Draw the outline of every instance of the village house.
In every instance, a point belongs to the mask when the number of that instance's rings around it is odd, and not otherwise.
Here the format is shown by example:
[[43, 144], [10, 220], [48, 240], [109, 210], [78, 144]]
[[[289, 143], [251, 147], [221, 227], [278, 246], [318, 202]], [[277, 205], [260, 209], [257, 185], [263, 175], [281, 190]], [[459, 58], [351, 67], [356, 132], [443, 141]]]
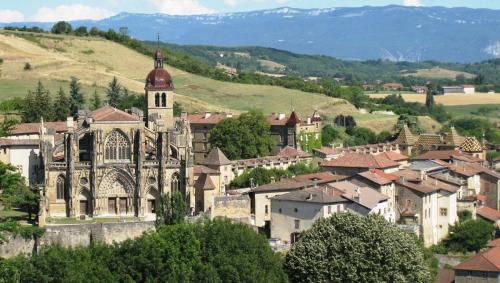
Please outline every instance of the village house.
[[271, 217], [270, 221], [271, 229], [271, 238], [278, 239], [286, 243], [294, 243], [300, 236], [303, 231], [308, 229], [313, 225], [316, 220], [329, 217], [336, 213], [348, 211], [362, 215], [366, 215], [374, 213], [388, 217], [384, 213], [387, 209], [387, 201], [388, 197], [368, 187], [360, 187], [352, 183], [343, 181], [317, 187], [307, 188], [303, 190], [294, 191], [284, 194], [277, 195], [271, 198]]
[[400, 83], [397, 83], [394, 82], [390, 83], [386, 83], [382, 85], [384, 90], [390, 90], [394, 91], [401, 90], [405, 87]]
[[455, 275], [455, 283], [478, 283], [480, 282], [495, 283], [500, 281], [500, 247], [493, 247], [477, 254], [471, 258], [461, 263], [454, 267]]
[[456, 197], [457, 187], [440, 181], [420, 172], [412, 171], [407, 169], [392, 173], [398, 178], [396, 181], [396, 197], [398, 209], [397, 211], [399, 223], [404, 224], [414, 224], [418, 225], [420, 234], [426, 246], [436, 244], [441, 240], [446, 237], [448, 233], [449, 225], [453, 225], [457, 220], [457, 202]]
[[464, 84], [466, 85], [456, 86], [442, 86], [443, 94], [474, 94], [475, 92], [475, 86], [473, 85]]
[[412, 91], [413, 91], [419, 94], [426, 94], [428, 90], [428, 87], [426, 86], [413, 86], [411, 87]]
[[482, 219], [494, 225], [496, 229], [500, 229], [500, 211], [486, 206], [481, 206], [476, 210], [476, 214], [477, 218]]
[[359, 173], [349, 178], [350, 182], [359, 186], [364, 186], [372, 188], [376, 190], [380, 193], [388, 197], [387, 206], [387, 210], [384, 214], [387, 220], [394, 223], [396, 220], [396, 210], [395, 187], [395, 183], [396, 177], [390, 174], [384, 172], [378, 169], [374, 169], [360, 173]]
[[249, 192], [252, 203], [251, 207], [255, 220], [255, 226], [262, 227], [269, 226], [269, 222], [271, 219], [271, 203], [270, 199], [275, 196], [287, 193], [292, 191], [301, 190], [310, 187], [319, 186], [330, 183], [346, 179], [348, 176], [336, 175], [326, 172], [322, 172], [320, 173], [316, 173], [296, 176], [295, 178], [286, 178], [279, 181], [264, 185], [259, 186], [253, 189]]

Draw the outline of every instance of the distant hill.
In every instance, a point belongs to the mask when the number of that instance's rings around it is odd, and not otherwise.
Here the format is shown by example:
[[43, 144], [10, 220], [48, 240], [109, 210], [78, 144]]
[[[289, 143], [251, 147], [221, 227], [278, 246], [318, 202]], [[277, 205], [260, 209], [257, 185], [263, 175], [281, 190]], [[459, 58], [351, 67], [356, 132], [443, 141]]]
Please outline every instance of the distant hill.
[[[258, 11], [209, 15], [173, 16], [162, 14], [141, 14], [121, 13], [113, 17], [97, 21], [76, 21], [72, 25], [96, 26], [104, 31], [110, 28], [117, 30], [121, 27], [127, 27], [131, 36], [143, 40], [154, 40], [158, 31], [162, 35], [162, 40], [177, 44], [229, 46], [262, 46], [291, 51], [297, 53], [326, 55], [344, 59], [362, 60], [375, 59], [387, 59], [395, 61], [414, 61], [433, 60], [451, 62], [473, 62], [500, 57], [500, 10], [433, 7], [409, 7], [392, 5], [383, 7], [370, 7], [315, 9], [282, 8]], [[38, 25], [47, 28], [52, 23], [17, 23], [17, 25]]]

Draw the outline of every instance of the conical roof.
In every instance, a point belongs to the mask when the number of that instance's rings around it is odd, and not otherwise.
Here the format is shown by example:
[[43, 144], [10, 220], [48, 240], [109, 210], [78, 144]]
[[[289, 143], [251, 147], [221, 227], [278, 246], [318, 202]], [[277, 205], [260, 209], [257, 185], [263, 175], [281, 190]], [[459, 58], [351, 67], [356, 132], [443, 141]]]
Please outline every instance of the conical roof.
[[462, 151], [470, 153], [471, 152], [480, 152], [484, 149], [483, 148], [478, 140], [474, 137], [466, 137], [463, 142], [460, 146], [460, 148]]
[[449, 130], [447, 134], [445, 139], [445, 143], [448, 145], [459, 146], [464, 142], [464, 138], [458, 134], [458, 133], [454, 127], [452, 125]]
[[208, 174], [204, 174], [200, 175], [195, 184], [195, 188], [205, 190], [211, 190], [215, 189], [215, 186], [212, 181]]
[[397, 139], [395, 141], [396, 144], [401, 145], [414, 145], [415, 143], [415, 138], [406, 124], [405, 124], [398, 135]]
[[293, 125], [300, 124], [301, 122], [300, 118], [298, 116], [295, 111], [292, 111], [291, 115], [290, 116], [287, 121], [288, 126], [289, 125]]
[[232, 163], [218, 147], [214, 147], [209, 153], [203, 162], [200, 163], [203, 165], [208, 165], [217, 166], [228, 165]]

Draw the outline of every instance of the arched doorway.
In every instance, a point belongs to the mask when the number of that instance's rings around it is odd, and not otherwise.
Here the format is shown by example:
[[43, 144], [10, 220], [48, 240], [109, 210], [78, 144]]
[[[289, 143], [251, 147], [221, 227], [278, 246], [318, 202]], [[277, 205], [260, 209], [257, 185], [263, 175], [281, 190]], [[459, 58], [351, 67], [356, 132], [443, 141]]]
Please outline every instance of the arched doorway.
[[135, 208], [133, 191], [134, 193], [135, 184], [131, 176], [123, 170], [117, 169], [110, 169], [100, 183], [96, 195], [96, 200], [95, 215], [123, 215], [134, 214]]
[[82, 187], [81, 191], [80, 191], [78, 199], [79, 199], [79, 214], [80, 216], [85, 215], [90, 215], [91, 213], [91, 196], [90, 192], [86, 187]]
[[151, 186], [151, 188], [150, 186], [146, 195], [146, 205], [147, 203], [146, 210], [146, 214], [150, 214], [151, 215], [156, 214], [157, 211], [156, 211], [158, 203], [160, 200], [160, 195], [158, 191], [155, 187]]

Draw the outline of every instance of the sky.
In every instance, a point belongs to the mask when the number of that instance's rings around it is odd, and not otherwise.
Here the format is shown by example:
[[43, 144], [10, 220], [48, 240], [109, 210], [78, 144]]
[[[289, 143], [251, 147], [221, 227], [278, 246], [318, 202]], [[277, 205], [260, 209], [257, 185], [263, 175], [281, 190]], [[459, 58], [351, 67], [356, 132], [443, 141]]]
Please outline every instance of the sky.
[[91, 19], [96, 20], [112, 16], [121, 12], [142, 13], [163, 13], [175, 15], [184, 15], [233, 12], [267, 9], [286, 6], [296, 8], [320, 8], [366, 6], [381, 6], [393, 4], [411, 6], [436, 6], [482, 8], [500, 9], [500, 0], [64, 0], [16, 0], [0, 0], [0, 22], [38, 21], [43, 22], [51, 22], [63, 20]]

